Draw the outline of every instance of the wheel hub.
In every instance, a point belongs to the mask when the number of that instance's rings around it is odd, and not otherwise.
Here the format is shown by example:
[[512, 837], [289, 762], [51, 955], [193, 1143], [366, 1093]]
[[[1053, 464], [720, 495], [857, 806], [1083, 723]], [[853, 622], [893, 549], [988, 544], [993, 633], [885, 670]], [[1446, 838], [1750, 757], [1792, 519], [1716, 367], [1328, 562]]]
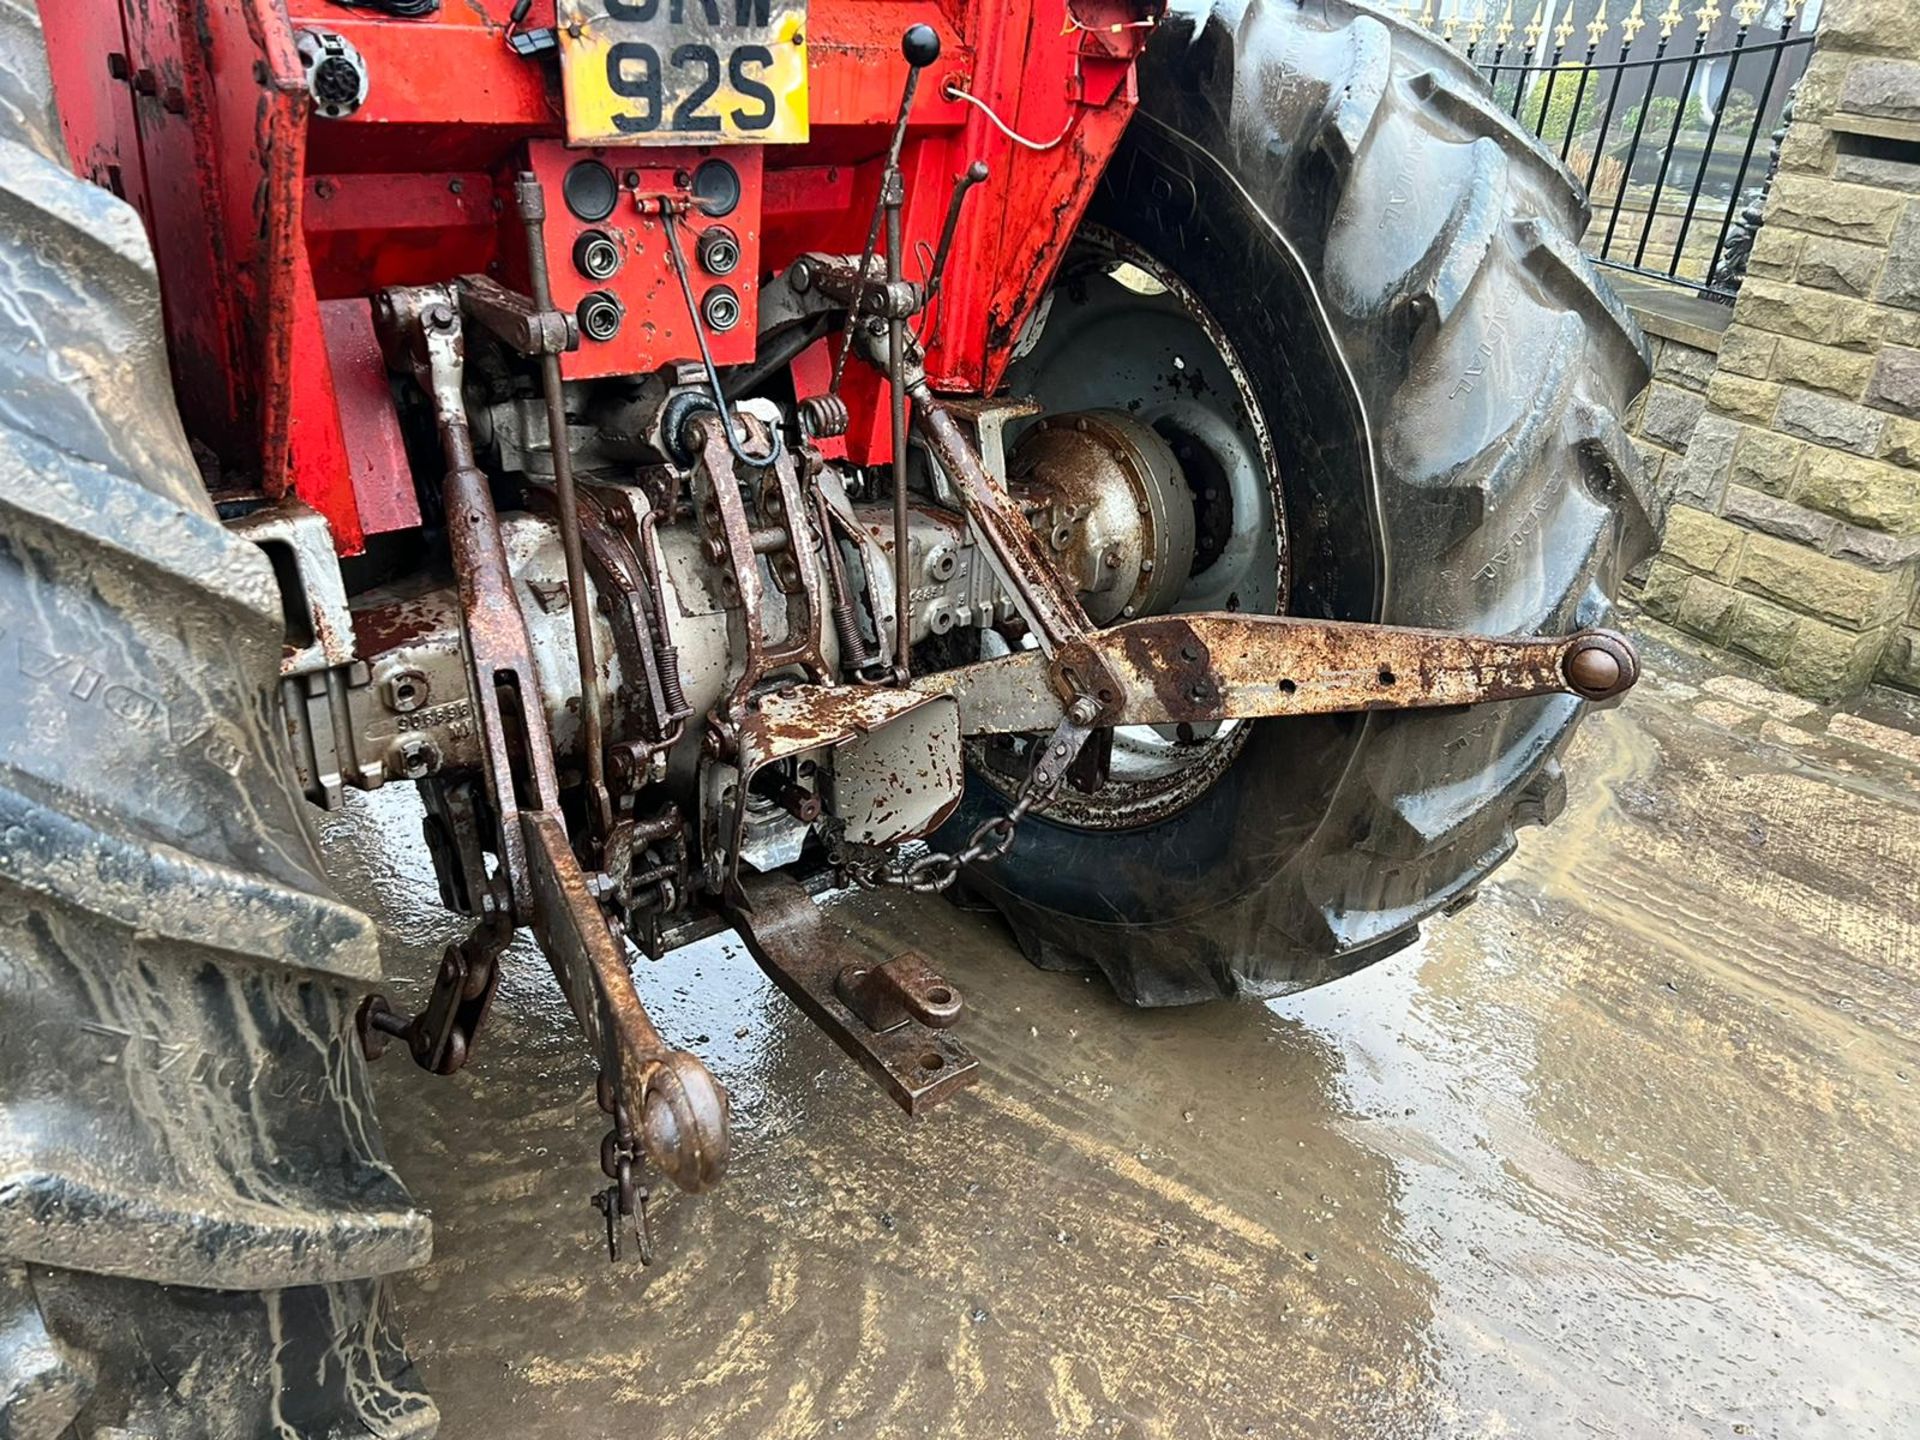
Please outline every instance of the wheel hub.
[[1009, 486], [1062, 570], [1077, 586], [1089, 618], [1096, 624], [1168, 612], [1178, 600], [1193, 566], [1196, 547], [1195, 504], [1171, 447], [1152, 428], [1118, 411], [1100, 410], [1050, 417], [1037, 422], [1023, 437], [1009, 461]]

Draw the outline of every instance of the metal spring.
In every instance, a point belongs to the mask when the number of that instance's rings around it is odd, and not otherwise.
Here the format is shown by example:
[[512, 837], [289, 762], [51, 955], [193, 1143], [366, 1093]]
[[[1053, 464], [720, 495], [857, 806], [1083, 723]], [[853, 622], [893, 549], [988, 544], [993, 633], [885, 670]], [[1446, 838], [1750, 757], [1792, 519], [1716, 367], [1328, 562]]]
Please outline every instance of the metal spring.
[[854, 604], [843, 592], [836, 595], [831, 609], [842, 652], [842, 667], [857, 671], [870, 663], [871, 658], [867, 651]]
[[658, 658], [662, 696], [669, 716], [677, 718], [686, 717], [692, 713], [692, 708], [686, 698], [679, 669], [677, 646], [669, 644], [661, 647]]
[[845, 434], [850, 426], [850, 410], [844, 399], [836, 394], [828, 393], [801, 400], [795, 409], [803, 434], [811, 438], [833, 437]]

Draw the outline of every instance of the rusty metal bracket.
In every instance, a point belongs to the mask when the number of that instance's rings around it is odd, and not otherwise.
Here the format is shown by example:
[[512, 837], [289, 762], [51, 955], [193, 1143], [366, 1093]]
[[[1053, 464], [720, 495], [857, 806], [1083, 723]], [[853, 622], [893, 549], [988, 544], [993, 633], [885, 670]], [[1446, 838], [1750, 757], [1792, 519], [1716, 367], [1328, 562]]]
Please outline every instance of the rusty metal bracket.
[[786, 528], [787, 538], [770, 561], [786, 603], [786, 635], [770, 641], [762, 626], [764, 590], [753, 528], [747, 518], [724, 421], [715, 413], [700, 413], [687, 422], [693, 439], [697, 506], [710, 562], [718, 567], [729, 600], [737, 600], [742, 634], [740, 670], [733, 680], [725, 709], [728, 725], [737, 725], [751, 691], [770, 673], [793, 665], [801, 668], [810, 680], [825, 680], [828, 670], [820, 648], [816, 618], [824, 614], [817, 554], [811, 544], [794, 544], [793, 535], [809, 533], [809, 523], [792, 457], [784, 451], [762, 468], [762, 486], [772, 483], [768, 517]]
[[879, 965], [856, 963], [843, 967], [835, 980], [835, 994], [870, 1030], [885, 1034], [913, 1022], [934, 1030], [952, 1028], [962, 1017], [964, 1005], [957, 992], [936, 972], [918, 951], [907, 951]]
[[488, 1014], [499, 980], [498, 957], [512, 938], [510, 927], [492, 924], [477, 928], [466, 940], [446, 947], [426, 1009], [410, 1019], [393, 1011], [383, 995], [369, 995], [358, 1010], [357, 1025], [363, 1053], [370, 1060], [380, 1059], [391, 1039], [403, 1039], [416, 1063], [433, 1074], [451, 1075], [463, 1067]]
[[532, 297], [510, 289], [482, 273], [460, 276], [457, 287], [462, 312], [516, 353], [529, 357], [556, 355], [578, 348], [579, 340], [577, 319], [559, 310], [540, 307]]
[[[945, 1031], [963, 1012], [959, 993], [915, 955], [901, 956], [877, 966], [857, 954], [850, 937], [833, 927], [803, 887], [787, 875], [743, 875], [727, 916], [769, 978], [910, 1114], [920, 1114], [978, 1078], [978, 1061]], [[865, 1019], [856, 1004], [885, 1027], [877, 1029]]]
[[[1123, 697], [1104, 723], [1159, 724], [1358, 711], [1456, 706], [1564, 693], [1595, 701], [1617, 697], [1636, 682], [1640, 669], [1632, 644], [1616, 632], [1596, 628], [1564, 637], [1500, 638], [1379, 625], [1238, 614], [1189, 614], [1134, 621], [1090, 634], [1081, 644], [1100, 656]], [[953, 694], [960, 704], [963, 734], [1039, 731], [1057, 723], [1063, 708], [1044, 655], [1023, 652], [919, 678], [916, 688]]]

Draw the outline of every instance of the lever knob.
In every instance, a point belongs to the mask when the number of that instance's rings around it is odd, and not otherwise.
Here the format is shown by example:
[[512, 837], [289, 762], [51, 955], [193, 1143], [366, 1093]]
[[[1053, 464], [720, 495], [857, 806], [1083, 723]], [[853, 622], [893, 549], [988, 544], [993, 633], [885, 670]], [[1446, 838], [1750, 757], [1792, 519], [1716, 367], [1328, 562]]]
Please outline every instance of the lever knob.
[[929, 25], [922, 23], [911, 26], [904, 32], [901, 45], [903, 55], [909, 65], [917, 69], [924, 68], [934, 63], [940, 57], [941, 43], [938, 33]]

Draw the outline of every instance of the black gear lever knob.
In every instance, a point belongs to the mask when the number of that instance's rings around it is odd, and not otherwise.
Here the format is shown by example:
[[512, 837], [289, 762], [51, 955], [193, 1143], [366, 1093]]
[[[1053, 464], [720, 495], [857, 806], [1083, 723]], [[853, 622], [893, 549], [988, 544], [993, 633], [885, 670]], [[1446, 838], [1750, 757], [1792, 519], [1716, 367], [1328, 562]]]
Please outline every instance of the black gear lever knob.
[[932, 27], [923, 23], [911, 26], [904, 33], [901, 44], [902, 53], [909, 65], [917, 69], [924, 68], [934, 63], [940, 57], [941, 43], [938, 33]]

